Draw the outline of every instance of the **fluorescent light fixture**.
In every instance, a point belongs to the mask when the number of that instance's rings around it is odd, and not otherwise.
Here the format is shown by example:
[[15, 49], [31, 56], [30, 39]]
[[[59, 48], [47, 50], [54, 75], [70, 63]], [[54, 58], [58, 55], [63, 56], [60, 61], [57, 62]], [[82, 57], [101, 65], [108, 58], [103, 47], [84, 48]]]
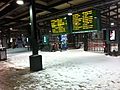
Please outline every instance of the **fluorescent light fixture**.
[[23, 0], [17, 0], [16, 3], [20, 5], [23, 5], [24, 4]]
[[13, 28], [10, 28], [10, 30], [13, 30]]
[[10, 38], [10, 42], [13, 42], [13, 38]]
[[63, 18], [66, 19], [66, 17]]
[[28, 43], [29, 40], [28, 37], [27, 39], [26, 37]]
[[96, 19], [97, 19], [97, 17], [93, 17]]
[[112, 21], [111, 26], [114, 26], [114, 23]]
[[31, 23], [28, 24], [31, 25]]
[[68, 16], [71, 16], [73, 14], [70, 12], [69, 11]]

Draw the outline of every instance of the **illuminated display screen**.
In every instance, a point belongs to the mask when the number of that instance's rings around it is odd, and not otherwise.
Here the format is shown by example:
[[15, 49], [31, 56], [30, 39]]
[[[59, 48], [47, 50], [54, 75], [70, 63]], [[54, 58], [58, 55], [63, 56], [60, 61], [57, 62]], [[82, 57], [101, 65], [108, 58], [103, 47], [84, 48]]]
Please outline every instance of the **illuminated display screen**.
[[90, 10], [88, 11], [80, 12], [76, 14], [73, 14], [72, 19], [73, 27], [73, 31], [80, 31], [93, 30], [97, 30], [97, 22], [96, 11], [94, 10]]
[[67, 19], [66, 17], [62, 17], [64, 18], [60, 18], [52, 20], [51, 21], [51, 25], [53, 35], [54, 34], [67, 33], [68, 30]]
[[115, 31], [116, 30], [110, 30], [110, 40], [115, 40], [115, 36], [116, 38], [115, 33], [116, 35]]

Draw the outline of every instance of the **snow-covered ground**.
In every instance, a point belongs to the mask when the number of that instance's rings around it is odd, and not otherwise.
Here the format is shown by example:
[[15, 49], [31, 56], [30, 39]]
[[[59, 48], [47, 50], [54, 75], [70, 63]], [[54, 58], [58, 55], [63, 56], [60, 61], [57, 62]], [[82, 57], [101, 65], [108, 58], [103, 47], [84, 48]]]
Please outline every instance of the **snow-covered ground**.
[[61, 52], [60, 51], [54, 52], [43, 52], [39, 51], [39, 54], [42, 55], [43, 66], [43, 70], [42, 71], [34, 72], [29, 72], [29, 70], [27, 70], [29, 67], [29, 57], [32, 53], [31, 52], [15, 53], [9, 53], [7, 63], [9, 63], [9, 67], [12, 67], [19, 71], [22, 70], [26, 70], [26, 72], [24, 72], [21, 74], [15, 74], [9, 79], [12, 81], [13, 85], [14, 86], [12, 86], [14, 90], [120, 90], [120, 57], [116, 57], [106, 56], [103, 54], [87, 52], [82, 51], [78, 49], [79, 50], [69, 50]]

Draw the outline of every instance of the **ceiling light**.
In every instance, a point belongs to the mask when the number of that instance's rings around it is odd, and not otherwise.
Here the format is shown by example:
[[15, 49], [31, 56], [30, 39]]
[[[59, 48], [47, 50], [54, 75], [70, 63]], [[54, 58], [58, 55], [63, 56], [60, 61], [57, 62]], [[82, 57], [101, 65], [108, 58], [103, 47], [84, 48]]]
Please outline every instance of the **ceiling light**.
[[24, 4], [23, 0], [17, 0], [16, 3], [20, 5], [23, 5]]
[[71, 16], [73, 14], [70, 12], [69, 11], [68, 16]]
[[112, 21], [111, 26], [114, 26], [114, 23]]
[[28, 24], [31, 25], [31, 23]]
[[72, 7], [73, 5], [70, 3], [68, 3], [70, 6], [68, 10], [68, 16], [71, 16], [73, 12]]
[[71, 10], [73, 9], [69, 9], [68, 12], [68, 16], [71, 16], [73, 11]]
[[13, 30], [13, 28], [10, 28], [10, 30]]

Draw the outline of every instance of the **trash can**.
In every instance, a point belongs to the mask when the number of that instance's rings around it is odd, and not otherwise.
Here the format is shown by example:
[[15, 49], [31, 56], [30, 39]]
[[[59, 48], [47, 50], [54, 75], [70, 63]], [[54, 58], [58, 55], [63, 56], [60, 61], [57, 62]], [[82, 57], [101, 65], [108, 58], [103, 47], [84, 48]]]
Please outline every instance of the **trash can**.
[[0, 61], [3, 60], [7, 60], [6, 48], [2, 47], [0, 49]]

